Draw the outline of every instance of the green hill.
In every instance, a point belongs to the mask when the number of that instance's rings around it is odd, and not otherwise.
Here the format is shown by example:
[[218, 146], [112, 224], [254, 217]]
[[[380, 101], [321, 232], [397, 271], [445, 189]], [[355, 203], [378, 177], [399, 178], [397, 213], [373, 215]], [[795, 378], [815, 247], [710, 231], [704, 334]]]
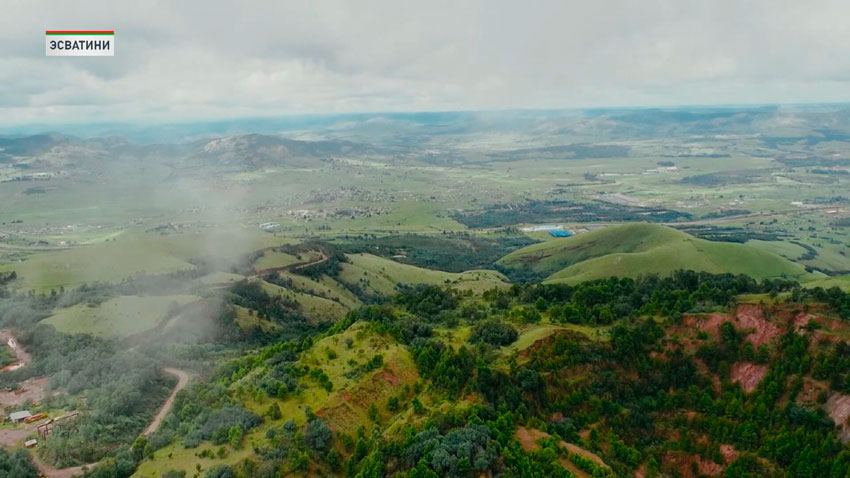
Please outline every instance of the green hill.
[[662, 225], [639, 223], [606, 228], [566, 239], [553, 240], [521, 249], [502, 258], [498, 264], [509, 270], [532, 273], [546, 277], [548, 282], [572, 283], [612, 276], [634, 277], [641, 274], [654, 273], [664, 275], [679, 269], [686, 269], [716, 273], [745, 273], [757, 278], [788, 276], [802, 279], [811, 277], [802, 266], [769, 252], [744, 244], [708, 241]]
[[810, 288], [819, 287], [827, 289], [834, 287], [838, 287], [844, 290], [850, 291], [850, 275], [841, 275], [843, 276], [838, 276], [819, 279], [806, 283], [805, 286]]

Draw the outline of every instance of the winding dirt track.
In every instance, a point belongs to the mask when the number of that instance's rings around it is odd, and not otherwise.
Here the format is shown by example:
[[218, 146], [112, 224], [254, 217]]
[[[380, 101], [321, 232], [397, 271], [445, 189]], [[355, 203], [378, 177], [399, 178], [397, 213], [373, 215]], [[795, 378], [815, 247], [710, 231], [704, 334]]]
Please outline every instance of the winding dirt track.
[[29, 364], [31, 362], [31, 358], [30, 354], [25, 351], [23, 347], [18, 344], [10, 330], [0, 330], [0, 346], [8, 346], [9, 341], [12, 340], [15, 345], [13, 349], [17, 359], [22, 366]]
[[[164, 368], [163, 371], [178, 378], [178, 382], [156, 415], [143, 433], [145, 437], [152, 435], [158, 428], [165, 417], [173, 407], [176, 394], [186, 386], [189, 376], [187, 372], [178, 369], [170, 368]], [[84, 475], [85, 470], [91, 470], [98, 465], [94, 463], [71, 468], [57, 469], [41, 461], [34, 452], [31, 455], [36, 466], [41, 474], [47, 478], [71, 478]], [[31, 430], [26, 433], [31, 433]]]
[[300, 270], [304, 268], [322, 263], [329, 259], [328, 255], [324, 251], [320, 251], [321, 257], [314, 261], [290, 264], [285, 266], [276, 267], [259, 270], [245, 277], [251, 279], [269, 274], [277, 271], [296, 270]]
[[35, 464], [39, 472], [46, 478], [70, 478], [78, 476], [83, 476], [86, 470], [90, 471], [96, 467], [97, 463], [62, 469], [57, 469], [41, 461], [34, 452], [32, 456]]
[[169, 396], [165, 401], [157, 414], [143, 433], [145, 437], [152, 435], [158, 428], [165, 417], [173, 407], [176, 394], [185, 387], [190, 376], [184, 371], [172, 368], [164, 368], [163, 371], [175, 376], [179, 379], [177, 384]]

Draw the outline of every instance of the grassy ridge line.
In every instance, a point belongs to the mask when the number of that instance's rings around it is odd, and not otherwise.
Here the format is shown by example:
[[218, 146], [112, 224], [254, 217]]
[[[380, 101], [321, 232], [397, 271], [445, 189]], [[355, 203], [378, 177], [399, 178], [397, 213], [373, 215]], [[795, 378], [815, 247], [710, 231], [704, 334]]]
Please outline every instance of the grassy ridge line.
[[850, 275], [845, 275], [839, 276], [814, 280], [803, 285], [806, 287], [812, 288], [817, 287], [822, 287], [826, 289], [834, 287], [838, 287], [846, 291], [850, 291]]
[[680, 268], [715, 273], [744, 273], [759, 279], [786, 276], [803, 280], [815, 277], [806, 272], [804, 267], [772, 253], [744, 244], [706, 241], [666, 226], [654, 224], [628, 224], [595, 231], [572, 238], [545, 242], [521, 249], [502, 258], [498, 264], [511, 269], [529, 269], [542, 275], [548, 275], [547, 282], [573, 283], [612, 276], [635, 277], [641, 274], [654, 273], [666, 275]]
[[500, 273], [490, 270], [473, 270], [460, 273], [456, 273], [426, 269], [415, 266], [400, 263], [387, 259], [369, 254], [348, 254], [349, 263], [341, 264], [340, 280], [349, 284], [359, 284], [371, 292], [380, 295], [387, 296], [397, 293], [396, 284], [450, 285], [465, 290], [480, 291], [506, 285], [508, 280]]

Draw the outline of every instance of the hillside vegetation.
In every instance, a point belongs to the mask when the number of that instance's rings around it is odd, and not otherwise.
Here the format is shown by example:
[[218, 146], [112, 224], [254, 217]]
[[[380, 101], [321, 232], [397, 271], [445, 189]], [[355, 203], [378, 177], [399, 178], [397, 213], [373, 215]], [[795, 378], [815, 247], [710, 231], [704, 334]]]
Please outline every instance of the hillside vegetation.
[[745, 273], [759, 279], [778, 277], [809, 278], [804, 267], [774, 254], [744, 244], [708, 241], [662, 225], [641, 223], [610, 227], [566, 239], [553, 240], [523, 248], [504, 257], [497, 264], [507, 271], [520, 275], [545, 278], [547, 282], [574, 283], [606, 277], [635, 277], [642, 274], [668, 275], [676, 270], [682, 269], [718, 273]]
[[[525, 285], [473, 295], [438, 286], [407, 288], [387, 302], [356, 309], [321, 335], [271, 344], [222, 364], [211, 380], [188, 388], [162, 431], [170, 440], [153, 440], [144, 455], [117, 454], [116, 462], [139, 465], [134, 477], [172, 476], [247, 477], [262, 476], [330, 476], [414, 478], [500, 476], [592, 477], [683, 476], [848, 478], [850, 458], [843, 443], [850, 439], [850, 364], [846, 358], [850, 296], [838, 290], [802, 289], [793, 280], [756, 281], [748, 277], [679, 271], [666, 278], [606, 279], [575, 285]], [[784, 299], [762, 304], [740, 302], [759, 295]]]

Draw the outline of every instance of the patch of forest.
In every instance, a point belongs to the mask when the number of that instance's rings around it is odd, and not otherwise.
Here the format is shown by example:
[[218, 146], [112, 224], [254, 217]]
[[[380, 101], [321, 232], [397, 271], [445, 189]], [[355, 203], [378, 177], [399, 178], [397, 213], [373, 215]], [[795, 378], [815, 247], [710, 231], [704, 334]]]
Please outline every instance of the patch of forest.
[[490, 269], [497, 260], [515, 250], [537, 242], [516, 230], [506, 229], [495, 238], [478, 236], [466, 233], [445, 233], [437, 235], [407, 234], [403, 235], [381, 236], [373, 235], [343, 236], [334, 245], [336, 249], [346, 253], [368, 253], [381, 256], [399, 262], [425, 268], [458, 273], [475, 269]]
[[699, 238], [715, 241], [745, 243], [750, 240], [777, 241], [782, 241], [791, 236], [786, 233], [778, 231], [751, 230], [740, 227], [730, 226], [700, 225], [676, 228]]
[[702, 174], [685, 177], [680, 181], [684, 184], [694, 185], [706, 187], [713, 187], [740, 184], [749, 184], [773, 180], [770, 175], [773, 170], [763, 169], [755, 170], [741, 170], [711, 173]]
[[649, 208], [619, 205], [598, 201], [584, 203], [562, 200], [530, 200], [522, 203], [501, 203], [489, 205], [481, 210], [473, 211], [459, 211], [452, 214], [453, 219], [471, 228], [492, 228], [527, 223], [570, 222], [594, 222], [598, 221], [615, 222], [672, 222], [690, 219], [691, 215], [683, 212], [660, 208]]

